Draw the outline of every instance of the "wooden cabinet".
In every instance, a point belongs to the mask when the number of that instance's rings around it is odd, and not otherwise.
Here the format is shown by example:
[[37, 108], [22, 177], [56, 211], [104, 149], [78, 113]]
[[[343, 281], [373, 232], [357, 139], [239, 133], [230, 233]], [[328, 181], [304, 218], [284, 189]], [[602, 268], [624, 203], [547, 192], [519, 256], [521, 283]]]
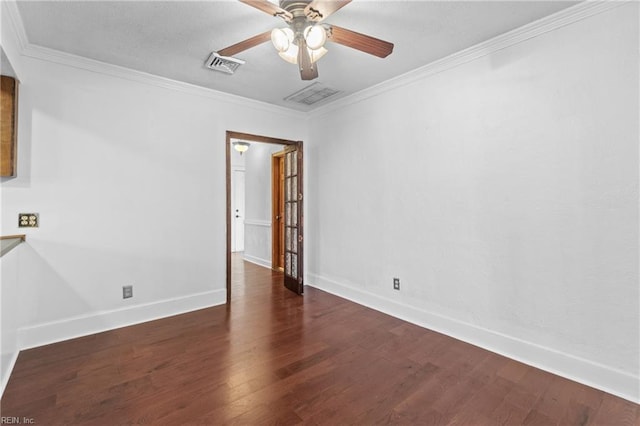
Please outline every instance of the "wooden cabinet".
[[1, 76], [0, 115], [0, 176], [5, 177], [16, 176], [16, 127], [17, 105], [17, 82], [14, 78], [6, 76]]

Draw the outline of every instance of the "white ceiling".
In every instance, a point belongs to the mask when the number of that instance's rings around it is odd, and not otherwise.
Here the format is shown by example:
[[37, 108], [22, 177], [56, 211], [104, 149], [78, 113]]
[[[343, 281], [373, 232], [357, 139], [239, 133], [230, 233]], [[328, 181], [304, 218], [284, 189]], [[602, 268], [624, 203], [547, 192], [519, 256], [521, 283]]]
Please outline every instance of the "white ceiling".
[[[276, 27], [285, 26], [281, 20], [234, 0], [221, 1], [18, 1], [18, 8], [30, 43], [172, 79], [306, 112], [313, 108], [288, 102], [284, 98], [312, 83], [300, 80], [297, 67], [281, 60], [269, 41], [235, 56], [246, 61], [232, 76], [207, 69], [203, 65], [210, 53]], [[376, 1], [354, 0], [325, 21], [395, 43], [394, 51], [388, 58], [382, 59], [339, 45], [327, 43], [329, 53], [319, 61], [319, 78], [314, 80], [342, 92], [312, 107], [315, 107], [367, 88], [546, 16], [577, 3], [565, 1]]]

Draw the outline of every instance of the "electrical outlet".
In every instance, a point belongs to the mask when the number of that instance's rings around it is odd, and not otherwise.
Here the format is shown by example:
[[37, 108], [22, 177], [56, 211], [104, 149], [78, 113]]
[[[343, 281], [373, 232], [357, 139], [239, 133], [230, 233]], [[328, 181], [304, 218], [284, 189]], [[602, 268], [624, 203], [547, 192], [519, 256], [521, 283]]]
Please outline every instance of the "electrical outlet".
[[393, 278], [393, 289], [396, 290], [400, 290], [400, 279], [398, 278]]
[[133, 296], [133, 286], [131, 285], [127, 285], [129, 286], [124, 286], [122, 287], [123, 293], [123, 299], [130, 298], [134, 297]]
[[31, 228], [35, 228], [39, 227], [39, 213], [19, 213], [19, 227], [22, 228], [28, 227]]

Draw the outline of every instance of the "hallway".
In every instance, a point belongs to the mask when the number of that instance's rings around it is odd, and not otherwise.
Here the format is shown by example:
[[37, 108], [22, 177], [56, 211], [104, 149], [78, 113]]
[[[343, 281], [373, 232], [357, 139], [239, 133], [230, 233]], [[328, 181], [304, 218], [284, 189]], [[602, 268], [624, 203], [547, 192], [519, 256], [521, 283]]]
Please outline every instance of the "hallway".
[[2, 416], [26, 417], [41, 425], [81, 424], [108, 425], [139, 423], [176, 425], [185, 424], [376, 424], [554, 424], [631, 425], [640, 423], [640, 409], [635, 404], [391, 317], [307, 286], [303, 298], [283, 288], [281, 274], [243, 261], [239, 255], [233, 255], [233, 294], [231, 307], [219, 306], [21, 352], [2, 401]]

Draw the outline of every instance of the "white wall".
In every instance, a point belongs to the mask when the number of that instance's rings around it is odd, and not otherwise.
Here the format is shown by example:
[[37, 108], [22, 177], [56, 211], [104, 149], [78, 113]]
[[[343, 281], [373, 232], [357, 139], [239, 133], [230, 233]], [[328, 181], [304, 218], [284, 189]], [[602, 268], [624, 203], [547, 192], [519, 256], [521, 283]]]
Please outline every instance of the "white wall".
[[251, 147], [245, 154], [246, 167], [245, 184], [246, 196], [245, 245], [244, 258], [260, 265], [271, 268], [272, 259], [272, 223], [271, 164], [271, 155], [283, 149], [283, 145], [274, 145], [262, 143], [252, 143]]
[[[21, 84], [19, 112], [18, 178], [2, 181], [2, 234], [16, 233], [17, 212], [40, 212], [40, 228], [27, 231], [27, 243], [22, 248], [18, 274], [23, 298], [12, 301], [24, 307], [18, 345], [23, 348], [210, 305], [225, 302], [225, 187], [225, 131], [230, 130], [283, 138], [304, 139], [306, 130], [299, 114], [255, 102], [171, 83], [177, 89], [165, 89], [166, 81], [126, 71], [116, 70], [123, 78], [112, 76], [112, 68], [90, 63], [99, 72], [85, 71], [83, 60], [64, 58], [79, 65], [67, 66], [33, 57], [42, 51], [30, 49], [27, 56], [19, 56]], [[121, 286], [132, 283], [135, 297], [123, 301]]]
[[[312, 116], [307, 154], [309, 187], [307, 229], [309, 279], [307, 283], [480, 345], [638, 401], [639, 393], [638, 176], [638, 4], [627, 4], [444, 71], [411, 82], [369, 98], [323, 109]], [[401, 278], [401, 292], [392, 291], [392, 277]]]
[[[2, 395], [19, 352], [18, 331], [23, 323], [23, 317], [27, 308], [22, 301], [21, 293], [24, 289], [19, 284], [19, 273], [22, 255], [25, 245], [21, 244], [10, 252], [0, 258], [0, 396]], [[13, 72], [13, 76], [20, 80], [21, 63], [18, 52], [19, 46], [12, 32], [13, 26], [4, 10], [6, 3], [0, 3], [1, 35], [0, 39], [2, 55], [2, 74], [7, 76], [7, 71]], [[3, 206], [7, 206], [4, 194], [0, 187], [0, 235], [8, 235], [2, 227], [1, 223], [4, 218]], [[0, 178], [2, 185], [10, 179]]]

